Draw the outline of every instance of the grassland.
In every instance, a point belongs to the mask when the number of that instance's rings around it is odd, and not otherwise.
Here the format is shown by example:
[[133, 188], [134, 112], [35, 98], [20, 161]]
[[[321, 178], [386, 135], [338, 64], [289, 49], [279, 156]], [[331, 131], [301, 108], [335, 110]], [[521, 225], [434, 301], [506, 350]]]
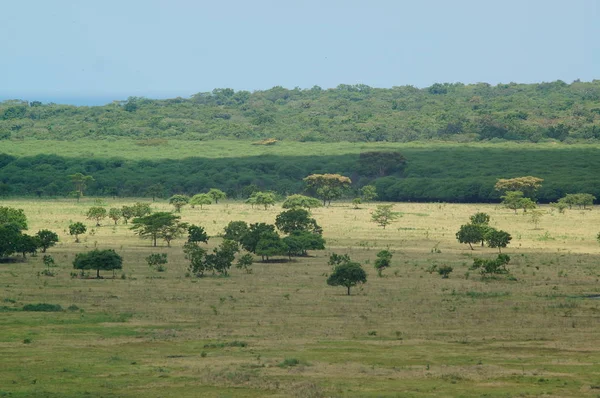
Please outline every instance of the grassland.
[[[255, 263], [252, 275], [234, 269], [230, 277], [185, 278], [186, 263], [178, 240], [172, 248], [152, 248], [123, 225], [94, 227], [78, 245], [65, 231], [70, 221], [82, 221], [92, 201], [3, 200], [0, 205], [23, 208], [30, 221], [30, 232], [46, 227], [60, 233], [61, 243], [49, 251], [59, 264], [55, 278], [37, 275], [44, 268], [39, 255], [23, 263], [0, 263], [0, 309], [0, 396], [23, 397], [38, 396], [63, 397], [96, 396], [135, 397], [191, 396], [364, 397], [514, 396], [593, 397], [600, 395], [599, 300], [587, 297], [600, 294], [597, 240], [599, 212], [570, 210], [565, 214], [547, 211], [536, 230], [527, 217], [490, 205], [429, 204], [396, 204], [395, 209], [404, 215], [385, 231], [369, 221], [373, 204], [355, 210], [346, 203], [314, 210], [314, 216], [324, 229], [328, 250], [288, 263]], [[474, 256], [493, 257], [496, 250], [457, 244], [453, 233], [478, 210], [491, 213], [493, 226], [509, 231], [514, 239], [506, 252], [513, 258], [509, 267], [514, 280], [505, 277], [485, 281], [468, 269]], [[237, 202], [227, 202], [204, 209], [184, 209], [181, 218], [204, 226], [212, 237], [209, 246], [217, 245], [222, 227], [232, 220], [273, 222], [280, 209], [256, 210]], [[113, 248], [123, 255], [125, 279], [72, 279], [70, 275], [74, 253], [97, 248]], [[346, 297], [344, 289], [326, 286], [327, 258], [330, 252], [347, 253], [368, 271], [368, 282]], [[386, 247], [394, 251], [393, 266], [379, 279], [372, 266], [376, 252]], [[169, 253], [168, 272], [150, 271], [143, 258], [153, 251]], [[33, 303], [61, 304], [63, 312], [28, 312], [16, 310]], [[428, 271], [435, 264], [455, 267], [448, 280]], [[108, 206], [120, 206], [129, 202], [108, 200]], [[155, 209], [169, 209], [167, 203], [155, 203]]]

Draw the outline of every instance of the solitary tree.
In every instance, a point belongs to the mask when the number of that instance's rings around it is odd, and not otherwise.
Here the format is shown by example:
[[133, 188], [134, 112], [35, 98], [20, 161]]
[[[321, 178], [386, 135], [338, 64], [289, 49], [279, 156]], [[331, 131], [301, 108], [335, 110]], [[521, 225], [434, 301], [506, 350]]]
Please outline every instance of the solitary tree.
[[93, 269], [97, 271], [97, 278], [100, 278], [100, 270], [113, 270], [122, 269], [122, 257], [113, 250], [109, 249], [107, 250], [93, 250], [89, 252], [76, 254], [73, 264], [75, 269], [84, 270], [88, 270]]
[[400, 216], [399, 213], [393, 211], [393, 204], [384, 204], [382, 205], [377, 205], [376, 210], [372, 214], [372, 218], [371, 216], [372, 221], [383, 227], [385, 229], [387, 225], [391, 224], [395, 220]]
[[360, 283], [366, 283], [367, 279], [366, 273], [359, 263], [351, 262], [347, 262], [337, 266], [327, 280], [327, 284], [331, 286], [343, 286], [347, 288], [347, 295], [350, 295], [350, 288]]
[[189, 203], [192, 208], [193, 208], [197, 205], [199, 205], [202, 209], [204, 205], [208, 205], [212, 204], [213, 199], [212, 198], [209, 194], [203, 193], [205, 194], [197, 194], [192, 197]]
[[180, 212], [182, 207], [189, 203], [189, 197], [185, 195], [176, 194], [169, 198], [169, 204], [173, 205], [175, 209], [176, 212]]
[[530, 222], [534, 224], [534, 229], [538, 229], [539, 224], [543, 215], [546, 214], [542, 211], [538, 210], [533, 210], [530, 214]]
[[42, 253], [45, 253], [48, 248], [53, 246], [59, 241], [59, 237], [55, 232], [45, 229], [44, 229], [37, 232], [36, 237], [39, 243], [39, 247], [42, 249]]
[[383, 272], [386, 268], [390, 267], [391, 263], [392, 256], [393, 256], [391, 252], [387, 250], [383, 250], [377, 253], [377, 258], [375, 262], [374, 266], [377, 271], [379, 277], [381, 277]]
[[87, 218], [88, 219], [92, 219], [96, 221], [96, 226], [100, 226], [100, 221], [106, 217], [107, 215], [107, 210], [103, 207], [99, 206], [95, 206], [90, 208], [86, 214]]
[[323, 200], [323, 206], [331, 202], [331, 200], [336, 199], [342, 196], [344, 191], [349, 188], [352, 182], [350, 178], [337, 174], [312, 174], [305, 178], [304, 181], [310, 189], [312, 189], [316, 194], [319, 197]]
[[459, 243], [465, 243], [469, 245], [471, 250], [474, 250], [472, 244], [480, 242], [484, 239], [484, 235], [482, 227], [480, 225], [470, 224], [461, 225], [460, 230], [456, 233], [456, 237]]
[[76, 239], [75, 240], [76, 243], [79, 243], [79, 239], [78, 236], [85, 233], [87, 231], [87, 227], [82, 223], [80, 222], [76, 222], [69, 225], [69, 233], [70, 235], [74, 235]]
[[275, 194], [271, 192], [254, 192], [247, 200], [246, 202], [251, 204], [252, 206], [256, 205], [260, 206], [264, 206], [264, 209], [267, 210], [269, 206], [275, 205]]
[[209, 197], [216, 203], [214, 204], [218, 204], [218, 201], [226, 198], [226, 193], [216, 188], [211, 188], [208, 193]]

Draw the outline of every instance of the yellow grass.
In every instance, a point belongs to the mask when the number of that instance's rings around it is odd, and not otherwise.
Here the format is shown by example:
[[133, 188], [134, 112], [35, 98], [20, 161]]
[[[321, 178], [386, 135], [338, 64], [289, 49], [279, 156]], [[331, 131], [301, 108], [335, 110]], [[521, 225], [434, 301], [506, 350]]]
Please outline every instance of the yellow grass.
[[[369, 221], [374, 204], [363, 205], [357, 210], [344, 203], [313, 210], [313, 215], [323, 227], [328, 249], [288, 263], [255, 263], [252, 275], [233, 268], [230, 277], [185, 278], [187, 264], [181, 249], [183, 238], [174, 242], [173, 248], [153, 248], [122, 224], [114, 227], [108, 218], [99, 229], [83, 215], [94, 202], [87, 197], [79, 203], [72, 200], [56, 201], [10, 200], [0, 205], [23, 208], [29, 220], [31, 234], [44, 227], [58, 232], [62, 241], [49, 251], [59, 265], [56, 278], [36, 275], [43, 269], [40, 255], [22, 263], [0, 264], [0, 307], [18, 308], [31, 303], [75, 305], [82, 310], [48, 313], [9, 311], [0, 313], [0, 396], [167, 396], [374, 396], [534, 396], [575, 397], [600, 395], [599, 300], [581, 297], [600, 293], [597, 235], [600, 215], [595, 211], [546, 212], [537, 230], [527, 216], [491, 205], [395, 204], [403, 216], [385, 230]], [[514, 239], [505, 252], [511, 256], [510, 270], [516, 281], [503, 277], [483, 282], [476, 272], [468, 270], [474, 256], [493, 258], [498, 251], [476, 246], [474, 251], [456, 241], [455, 232], [478, 210], [491, 214], [493, 226], [510, 232]], [[273, 223], [280, 207], [262, 211], [233, 201], [198, 209], [183, 208], [182, 220], [204, 226], [211, 236], [209, 248], [221, 241], [217, 236], [230, 220]], [[113, 248], [124, 256], [124, 279], [85, 280], [70, 277], [74, 254], [95, 248]], [[346, 297], [345, 289], [326, 286], [329, 253], [347, 253], [365, 266], [369, 281]], [[379, 249], [393, 250], [393, 266], [379, 279], [372, 264]], [[168, 272], [151, 271], [143, 259], [151, 252], [169, 253]], [[79, 245], [66, 233], [70, 221], [84, 221], [93, 232], [84, 235]], [[448, 280], [426, 270], [434, 264], [455, 267]], [[107, 200], [107, 207], [119, 207], [134, 201]], [[279, 366], [287, 357], [301, 361], [297, 366]], [[153, 204], [154, 210], [171, 210], [165, 202]], [[231, 342], [246, 342], [245, 348]]]

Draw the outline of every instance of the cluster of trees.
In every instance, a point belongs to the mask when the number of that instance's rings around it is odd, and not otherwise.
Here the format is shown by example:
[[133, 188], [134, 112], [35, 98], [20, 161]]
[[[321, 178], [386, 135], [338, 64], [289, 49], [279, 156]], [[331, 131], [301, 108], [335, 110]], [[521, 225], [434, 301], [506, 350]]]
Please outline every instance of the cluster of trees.
[[490, 248], [497, 248], [500, 253], [502, 248], [506, 247], [512, 239], [512, 237], [508, 232], [501, 230], [497, 230], [489, 225], [490, 217], [487, 213], [476, 213], [470, 217], [470, 223], [462, 225], [456, 235], [457, 240], [461, 243], [468, 244], [472, 251], [474, 249], [472, 245], [480, 243], [483, 247], [485, 242]]
[[27, 254], [36, 254], [39, 249], [45, 253], [47, 249], [53, 246], [59, 241], [59, 237], [55, 232], [45, 229], [39, 231], [34, 235], [28, 235], [22, 231], [28, 230], [27, 219], [22, 209], [16, 209], [8, 207], [0, 207], [0, 258], [8, 257], [16, 253], [20, 254], [25, 258]]
[[252, 92], [221, 88], [184, 98], [158, 100], [136, 97], [96, 107], [81, 107], [16, 100], [0, 102], [0, 139], [75, 139], [85, 137], [100, 139], [111, 137], [199, 139], [229, 138], [254, 140], [268, 138], [307, 141], [403, 142], [428, 139], [464, 141], [487, 140], [526, 140], [534, 142], [545, 140], [595, 140], [600, 138], [600, 80], [589, 82], [574, 81], [570, 84], [560, 81], [531, 84], [486, 84], [439, 83], [421, 89], [410, 86], [375, 88], [363, 84], [351, 85], [343, 84], [331, 89], [322, 89], [317, 86], [308, 89], [275, 87], [270, 89]]

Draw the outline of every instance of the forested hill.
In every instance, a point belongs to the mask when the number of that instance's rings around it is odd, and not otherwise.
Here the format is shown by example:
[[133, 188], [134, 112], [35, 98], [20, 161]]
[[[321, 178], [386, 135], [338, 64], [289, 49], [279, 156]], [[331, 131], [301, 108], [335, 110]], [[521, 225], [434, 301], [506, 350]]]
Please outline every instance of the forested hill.
[[341, 85], [334, 89], [287, 89], [280, 87], [253, 92], [216, 89], [209, 93], [199, 93], [191, 97], [160, 100], [132, 97], [122, 102], [116, 101], [105, 106], [83, 107], [42, 103], [38, 101], [5, 101], [0, 104], [0, 139], [62, 139], [124, 137], [133, 139], [164, 138], [191, 140], [224, 139], [256, 139], [271, 138], [285, 140], [334, 142], [339, 141], [365, 142], [380, 141], [404, 142], [429, 139], [458, 141], [497, 140], [521, 140], [537, 142], [545, 140], [574, 141], [595, 140], [600, 138], [600, 79], [590, 82], [523, 84], [510, 83], [493, 86], [483, 83], [469, 85], [459, 84], [436, 84], [424, 89], [406, 86], [383, 89], [360, 85]]

